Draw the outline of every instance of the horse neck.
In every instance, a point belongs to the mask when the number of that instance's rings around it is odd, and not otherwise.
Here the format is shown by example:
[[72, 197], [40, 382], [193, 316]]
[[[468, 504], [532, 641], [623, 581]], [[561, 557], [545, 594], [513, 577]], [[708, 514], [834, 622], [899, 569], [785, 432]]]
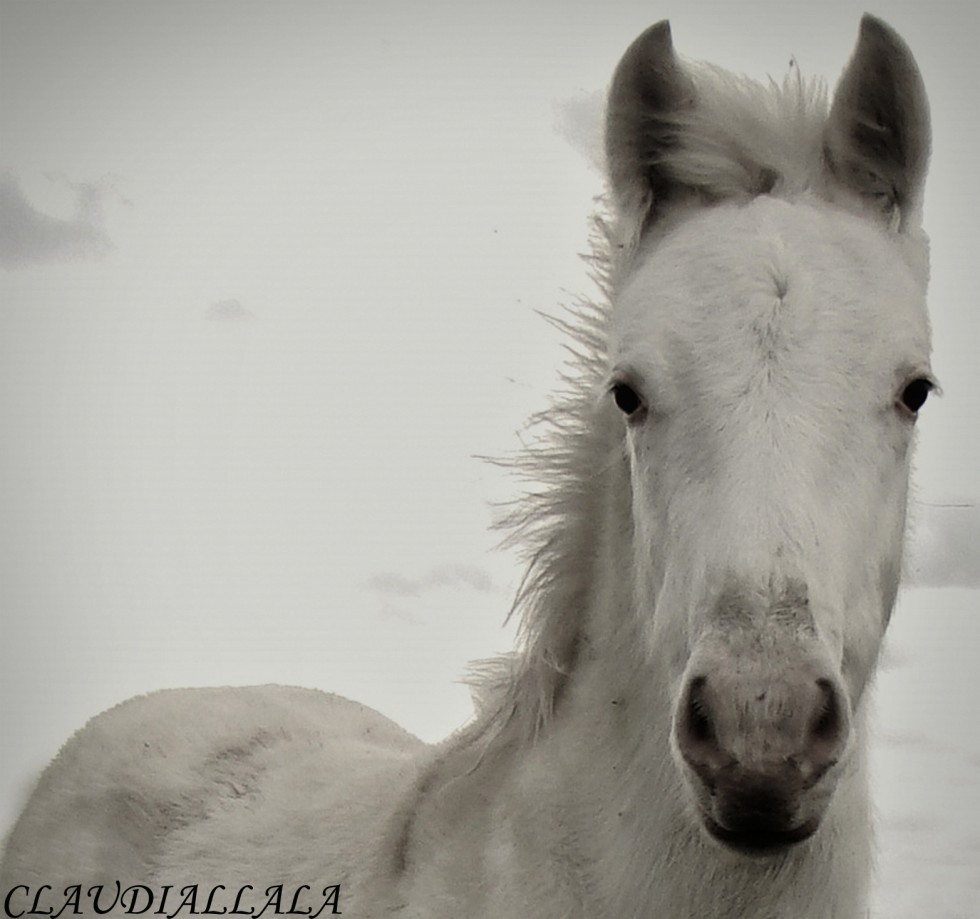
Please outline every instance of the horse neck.
[[529, 744], [551, 729], [557, 713], [565, 709], [570, 691], [605, 662], [620, 671], [626, 662], [617, 654], [620, 647], [631, 647], [633, 636], [626, 634], [638, 620], [632, 609], [632, 512], [628, 470], [620, 419], [594, 406], [596, 383], [585, 383], [575, 399], [561, 409], [566, 419], [558, 422], [561, 445], [548, 443], [532, 460], [531, 469], [550, 481], [516, 519], [517, 536], [526, 539], [530, 565], [516, 603], [522, 614], [521, 631], [524, 649], [505, 670], [503, 692], [491, 693], [499, 702], [489, 720], [488, 735]]
[[[538, 541], [523, 597], [525, 646], [495, 714], [474, 730], [486, 752], [480, 766], [493, 773], [502, 798], [510, 804], [514, 787], [535, 789], [532, 799], [514, 805], [511, 818], [522, 824], [539, 806], [569, 815], [568, 827], [579, 820], [597, 854], [619, 852], [628, 838], [639, 838], [675, 820], [681, 787], [670, 762], [669, 737], [671, 718], [667, 687], [658, 669], [641, 653], [640, 623], [655, 610], [639, 610], [633, 585], [632, 502], [621, 418], [596, 406], [593, 393], [579, 398], [577, 435], [550, 461], [562, 464], [544, 515], [539, 507], [531, 523], [547, 522], [547, 527], [534, 532]], [[625, 835], [618, 819], [606, 823], [598, 816], [625, 807], [644, 818]], [[555, 821], [543, 818], [534, 826], [525, 826], [521, 836], [535, 835], [541, 826], [550, 827]], [[647, 854], [662, 847], [639, 846]], [[650, 874], [648, 861], [637, 876]]]

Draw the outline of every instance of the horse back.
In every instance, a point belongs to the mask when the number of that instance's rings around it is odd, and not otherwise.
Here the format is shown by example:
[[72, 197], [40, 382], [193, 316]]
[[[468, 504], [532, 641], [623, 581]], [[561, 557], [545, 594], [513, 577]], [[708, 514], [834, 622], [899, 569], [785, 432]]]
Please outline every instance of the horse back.
[[372, 709], [332, 694], [282, 686], [254, 687], [166, 690], [131, 699], [92, 719], [66, 743], [44, 774], [7, 841], [0, 879], [2, 886], [50, 884], [56, 890], [69, 885], [172, 883], [176, 884], [341, 883], [357, 862], [362, 866], [385, 833], [385, 823], [416, 776], [424, 744]]

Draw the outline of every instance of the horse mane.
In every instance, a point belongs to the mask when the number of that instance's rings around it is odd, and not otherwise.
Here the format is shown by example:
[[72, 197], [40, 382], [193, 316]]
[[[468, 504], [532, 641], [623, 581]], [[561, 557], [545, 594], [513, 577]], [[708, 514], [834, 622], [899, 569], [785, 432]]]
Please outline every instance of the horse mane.
[[[560, 375], [561, 386], [546, 409], [532, 416], [527, 425], [528, 441], [515, 459], [494, 461], [514, 471], [525, 486], [523, 495], [507, 508], [497, 526], [508, 533], [502, 544], [519, 549], [526, 568], [509, 616], [519, 615], [518, 652], [472, 664], [467, 677], [478, 712], [470, 734], [488, 744], [503, 733], [520, 743], [531, 742], [549, 722], [575, 665], [594, 576], [595, 532], [602, 523], [602, 483], [608, 468], [619, 464], [625, 484], [629, 475], [619, 415], [598, 411], [609, 371], [607, 337], [615, 291], [634, 258], [644, 217], [625, 213], [610, 217], [604, 196], [592, 218], [589, 253], [582, 256], [599, 295], [579, 298], [560, 315], [543, 317], [567, 336], [568, 359]], [[828, 114], [827, 92], [823, 81], [804, 82], [793, 61], [791, 74], [782, 82], [765, 85], [703, 63], [686, 68], [697, 89], [698, 106], [676, 116], [678, 141], [660, 160], [677, 180], [698, 190], [703, 201], [748, 198], [764, 193], [785, 197], [820, 189], [824, 169], [822, 137]]]
[[561, 388], [553, 394], [546, 409], [533, 415], [526, 424], [528, 437], [517, 457], [492, 461], [514, 473], [523, 486], [520, 498], [505, 506], [496, 527], [506, 533], [502, 546], [517, 549], [526, 569], [508, 617], [519, 615], [518, 644], [522, 651], [472, 664], [467, 678], [479, 713], [497, 730], [517, 717], [532, 737], [549, 721], [562, 685], [573, 666], [591, 575], [588, 557], [599, 506], [595, 481], [601, 476], [602, 456], [609, 439], [595, 422], [597, 396], [607, 371], [606, 331], [611, 295], [612, 247], [608, 220], [594, 214], [590, 254], [582, 256], [591, 264], [590, 274], [602, 295], [594, 299], [579, 298], [560, 315], [543, 317], [565, 335], [568, 358], [560, 374]]

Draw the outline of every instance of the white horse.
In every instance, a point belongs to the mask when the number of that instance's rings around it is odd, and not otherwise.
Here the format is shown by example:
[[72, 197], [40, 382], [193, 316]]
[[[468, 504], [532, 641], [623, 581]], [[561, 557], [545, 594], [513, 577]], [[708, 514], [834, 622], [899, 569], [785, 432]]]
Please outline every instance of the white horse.
[[524, 466], [541, 484], [511, 521], [528, 551], [528, 572], [517, 601], [523, 617], [522, 649], [486, 671], [476, 721], [437, 747], [427, 747], [376, 713], [336, 696], [282, 687], [166, 691], [131, 700], [97, 717], [69, 741], [45, 774], [8, 840], [0, 890], [9, 916], [91, 914], [94, 909], [161, 915], [282, 913], [420, 919], [501, 917], [642, 919], [856, 919], [867, 915], [872, 839], [865, 746], [869, 683], [899, 584], [913, 423], [933, 384], [926, 308], [927, 244], [919, 225], [929, 137], [927, 101], [917, 67], [904, 43], [885, 23], [865, 16], [856, 49], [833, 97], [795, 78], [769, 88], [676, 58], [667, 22], [651, 27], [628, 49], [614, 76], [608, 102], [606, 145], [613, 217], [597, 220], [596, 272], [607, 302], [583, 306], [568, 324], [580, 354], [576, 379], [542, 419], [548, 429]]

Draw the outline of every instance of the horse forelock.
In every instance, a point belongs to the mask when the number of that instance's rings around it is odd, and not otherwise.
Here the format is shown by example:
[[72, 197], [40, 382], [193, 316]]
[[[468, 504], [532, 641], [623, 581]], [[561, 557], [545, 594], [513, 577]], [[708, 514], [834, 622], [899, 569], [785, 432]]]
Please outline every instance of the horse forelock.
[[[793, 60], [782, 82], [771, 79], [765, 84], [704, 62], [683, 62], [684, 79], [690, 85], [691, 103], [667, 109], [646, 108], [641, 99], [628, 118], [637, 137], [627, 147], [634, 158], [631, 191], [616, 194], [621, 208], [617, 218], [617, 235], [625, 244], [624, 256], [635, 250], [652, 222], [664, 218], [664, 194], [668, 210], [677, 201], [676, 190], [684, 190], [690, 203], [709, 204], [724, 200], [747, 200], [762, 194], [788, 198], [811, 192], [830, 198], [824, 145], [830, 109], [826, 83], [820, 79], [805, 79]], [[615, 179], [615, 164], [610, 160], [611, 178]]]
[[697, 104], [671, 115], [679, 141], [663, 150], [659, 164], [682, 184], [699, 190], [709, 201], [768, 193], [779, 195], [805, 192], [819, 185], [824, 174], [822, 139], [829, 109], [826, 85], [822, 80], [805, 80], [794, 62], [781, 84], [771, 79], [767, 85], [702, 62], [685, 67], [695, 87]]

